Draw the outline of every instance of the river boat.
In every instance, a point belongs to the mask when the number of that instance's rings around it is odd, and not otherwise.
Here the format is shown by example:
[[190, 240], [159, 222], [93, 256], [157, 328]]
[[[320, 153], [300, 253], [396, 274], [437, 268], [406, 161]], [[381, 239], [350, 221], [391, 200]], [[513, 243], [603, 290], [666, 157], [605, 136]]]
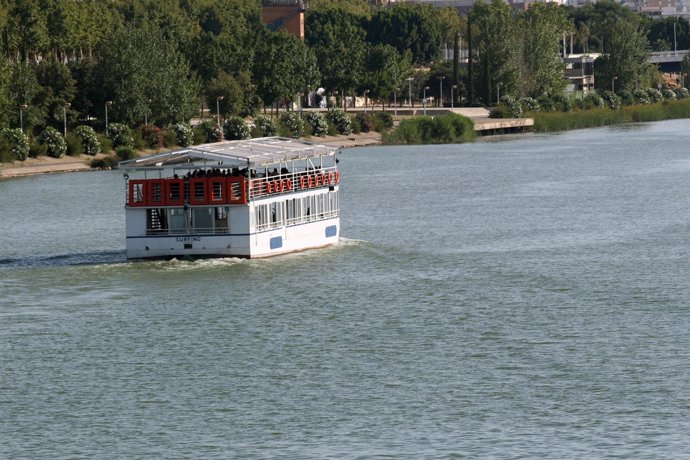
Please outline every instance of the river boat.
[[226, 257], [259, 258], [334, 245], [339, 242], [340, 226], [339, 192], [340, 176], [337, 165], [337, 147], [278, 137], [266, 137], [253, 139], [205, 144], [121, 162], [118, 166], [125, 170], [126, 192], [126, 253], [128, 259], [199, 257]]

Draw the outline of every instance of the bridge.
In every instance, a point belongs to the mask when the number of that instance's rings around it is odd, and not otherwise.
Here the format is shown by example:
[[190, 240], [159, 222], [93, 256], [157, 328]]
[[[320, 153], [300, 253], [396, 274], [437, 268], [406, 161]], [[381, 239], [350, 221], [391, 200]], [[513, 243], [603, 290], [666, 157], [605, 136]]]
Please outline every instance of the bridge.
[[650, 53], [649, 62], [655, 64], [659, 64], [678, 63], [682, 62], [687, 55], [690, 50], [677, 50], [675, 51], [668, 51], [654, 52]]

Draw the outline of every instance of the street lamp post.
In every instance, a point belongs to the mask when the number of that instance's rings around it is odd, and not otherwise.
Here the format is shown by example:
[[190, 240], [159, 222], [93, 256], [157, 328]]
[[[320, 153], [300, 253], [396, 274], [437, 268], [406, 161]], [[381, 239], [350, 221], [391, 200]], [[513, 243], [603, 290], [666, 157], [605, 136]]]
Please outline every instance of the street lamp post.
[[457, 87], [457, 85], [452, 85], [451, 88], [451, 108], [454, 108], [454, 91]]
[[684, 87], [684, 77], [688, 75], [687, 74], [682, 72], [681, 73], [681, 87]]
[[[337, 107], [338, 105], [337, 97], [339, 93], [339, 91], [335, 90], [334, 92], [333, 90], [331, 94], [335, 97], [335, 100], [333, 105]], [[330, 104], [327, 104], [328, 109], [330, 112]]]
[[399, 88], [395, 88], [394, 93], [394, 116], [397, 117], [397, 92], [401, 89]]
[[615, 93], [615, 81], [616, 81], [618, 77], [616, 76], [615, 75], [612, 79], [612, 93]]
[[426, 85], [423, 89], [423, 112], [425, 116], [426, 114], [426, 91], [430, 88], [427, 86]]
[[501, 83], [498, 83], [497, 86], [497, 105], [501, 104], [500, 103], [500, 91]]
[[300, 119], [302, 115], [302, 107], [303, 109], [302, 99], [303, 93], [297, 93], [298, 100], [299, 104], [299, 109]]
[[67, 109], [71, 107], [71, 105], [68, 101], [63, 107], [63, 135], [66, 139], [67, 131], [67, 122], [66, 115]]
[[411, 82], [412, 82], [414, 78], [413, 77], [409, 77], [406, 79], [408, 83], [408, 99], [409, 97], [408, 104], [411, 109], [412, 107], [411, 86]]
[[438, 76], [437, 79], [438, 77], [440, 87], [439, 94], [439, 107], [443, 107], [443, 81], [445, 78], [445, 76]]
[[221, 129], [220, 116], [219, 105], [220, 101], [224, 99], [224, 96], [218, 96], [216, 101], [217, 103], [217, 124], [219, 129]]
[[106, 138], [108, 135], [108, 108], [114, 103], [111, 101], [106, 101], [105, 104], [105, 130]]
[[370, 91], [367, 89], [364, 90], [365, 107], [365, 114], [367, 111], [367, 96]]
[[29, 107], [25, 104], [21, 104], [19, 107], [20, 119], [20, 128], [23, 133], [23, 111], [27, 109]]

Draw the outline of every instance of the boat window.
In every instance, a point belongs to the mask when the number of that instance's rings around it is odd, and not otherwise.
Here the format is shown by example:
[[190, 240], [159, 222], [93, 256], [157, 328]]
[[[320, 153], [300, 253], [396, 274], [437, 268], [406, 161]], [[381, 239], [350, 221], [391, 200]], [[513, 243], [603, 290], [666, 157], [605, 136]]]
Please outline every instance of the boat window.
[[193, 208], [194, 220], [194, 227], [195, 231], [199, 233], [203, 233], [212, 232], [213, 228], [213, 223], [214, 217], [213, 208]]
[[216, 207], [215, 214], [215, 221], [214, 223], [215, 233], [228, 233], [229, 229], [229, 207]]
[[169, 214], [169, 227], [171, 233], [187, 233], [187, 220], [185, 214], [184, 208], [172, 208], [168, 210]]
[[167, 232], [168, 227], [166, 210], [163, 208], [152, 208], [147, 210], [147, 234]]

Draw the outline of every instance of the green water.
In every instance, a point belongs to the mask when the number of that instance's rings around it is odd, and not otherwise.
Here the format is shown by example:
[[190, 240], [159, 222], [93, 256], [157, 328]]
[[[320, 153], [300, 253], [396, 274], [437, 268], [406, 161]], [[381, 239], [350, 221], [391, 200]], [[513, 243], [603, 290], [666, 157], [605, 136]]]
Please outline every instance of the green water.
[[682, 458], [690, 449], [689, 316], [690, 120], [673, 121], [459, 145], [353, 149], [341, 154], [343, 243], [339, 247], [265, 260], [217, 260], [126, 263], [124, 253], [124, 180], [118, 171], [39, 176], [0, 182], [0, 208], [4, 222], [0, 245], [0, 458], [277, 458], [344, 459], [562, 458]]

